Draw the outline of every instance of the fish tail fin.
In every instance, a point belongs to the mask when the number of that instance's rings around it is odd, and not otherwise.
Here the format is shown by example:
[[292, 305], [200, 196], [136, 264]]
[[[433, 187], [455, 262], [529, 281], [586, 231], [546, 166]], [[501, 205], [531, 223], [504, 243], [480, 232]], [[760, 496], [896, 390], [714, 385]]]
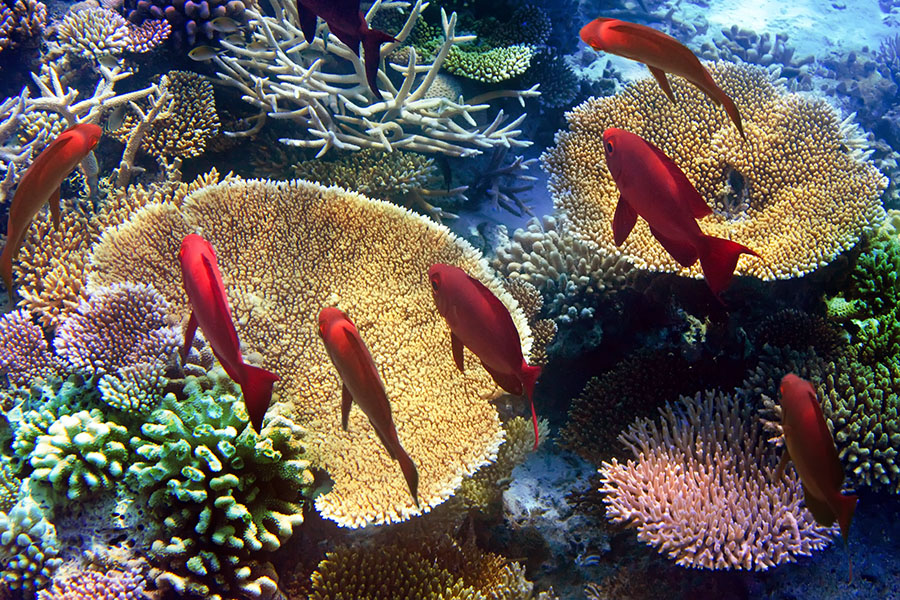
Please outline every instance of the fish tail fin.
[[377, 75], [380, 62], [380, 47], [382, 43], [396, 41], [395, 38], [386, 33], [376, 29], [367, 29], [362, 34], [361, 39], [364, 52], [364, 59], [367, 81], [372, 92], [380, 101], [383, 97], [377, 86]]
[[4, 247], [2, 254], [0, 254], [0, 274], [11, 301], [13, 297], [12, 288], [13, 283], [12, 270], [12, 254], [10, 246], [8, 242]]
[[705, 279], [717, 298], [730, 284], [740, 254], [748, 254], [759, 257], [756, 252], [740, 244], [727, 239], [704, 235], [698, 247], [698, 253]]
[[271, 400], [273, 384], [281, 378], [267, 370], [244, 363], [244, 379], [240, 383], [246, 408], [252, 425], [257, 432], [261, 432], [263, 419]]
[[533, 396], [535, 384], [541, 373], [541, 366], [531, 366], [524, 362], [521, 372], [522, 381], [524, 392], [530, 403], [531, 408], [534, 432], [534, 442], [533, 449], [537, 449], [539, 443], [538, 434], [538, 423], [534, 406]]
[[723, 92], [719, 98], [720, 101], [726, 112], [737, 128], [743, 140], [746, 140], [746, 136], [742, 126], [742, 120], [738, 109], [732, 99]]
[[858, 499], [856, 495], [845, 495], [838, 493], [836, 500], [836, 515], [841, 531], [842, 537], [846, 545], [848, 537], [849, 528], [855, 509]]
[[399, 462], [401, 470], [405, 478], [412, 496], [417, 507], [419, 507], [418, 492], [418, 474], [416, 466], [405, 450], [401, 446], [395, 454], [397, 462]]

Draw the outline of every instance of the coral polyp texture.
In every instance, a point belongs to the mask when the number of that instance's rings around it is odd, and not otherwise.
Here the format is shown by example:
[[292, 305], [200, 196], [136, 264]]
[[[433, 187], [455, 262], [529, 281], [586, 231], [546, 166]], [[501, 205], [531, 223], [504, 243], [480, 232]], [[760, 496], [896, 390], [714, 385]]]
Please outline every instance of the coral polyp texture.
[[58, 363], [50, 352], [42, 330], [31, 318], [27, 311], [19, 309], [0, 316], [0, 374], [5, 375], [8, 385], [14, 387], [29, 387], [34, 379], [47, 377], [56, 373]]
[[220, 16], [228, 17], [239, 23], [246, 22], [245, 10], [248, 6], [257, 6], [255, 0], [202, 0], [198, 2], [191, 0], [125, 0], [122, 10], [126, 14], [128, 21], [138, 26], [149, 20], [165, 20], [171, 25], [173, 38], [179, 43], [191, 46], [197, 43], [212, 42], [221, 35], [213, 28], [212, 21]]
[[801, 506], [803, 493], [797, 473], [789, 469], [781, 480], [775, 477], [779, 453], [767, 442], [750, 401], [710, 391], [667, 406], [658, 422], [640, 418], [619, 437], [635, 456], [621, 464], [616, 458], [601, 465], [601, 490], [608, 518], [617, 523], [627, 523], [637, 529], [639, 539], [655, 547], [682, 566], [712, 569], [764, 570], [809, 554], [828, 545], [837, 529], [818, 526], [809, 512]]
[[[521, 311], [477, 251], [442, 226], [402, 208], [336, 188], [327, 188], [304, 181], [278, 182], [234, 179], [198, 190], [179, 203], [163, 202], [147, 205], [120, 227], [106, 231], [92, 253], [90, 287], [128, 280], [153, 283], [168, 298], [178, 318], [189, 315], [176, 256], [184, 235], [200, 231], [215, 247], [239, 338], [246, 347], [245, 355], [281, 377], [275, 387], [277, 410], [305, 429], [305, 440], [314, 464], [326, 470], [335, 482], [331, 491], [318, 497], [315, 505], [323, 515], [347, 527], [402, 520], [443, 502], [459, 486], [461, 479], [494, 457], [503, 435], [496, 409], [489, 402], [500, 391], [472, 355], [467, 353], [465, 373], [460, 373], [453, 362], [447, 325], [435, 308], [426, 274], [433, 263], [456, 264], [484, 283], [511, 309], [527, 358], [531, 344], [530, 331]], [[338, 306], [355, 322], [383, 377], [400, 441], [418, 467], [420, 508], [416, 507], [398, 465], [392, 461], [361, 410], [353, 406], [347, 431], [341, 430], [341, 382], [318, 335], [316, 317], [325, 306]]]
[[143, 577], [133, 572], [116, 570], [100, 571], [90, 567], [80, 568], [71, 566], [67, 563], [57, 570], [49, 587], [38, 592], [36, 600], [142, 600], [147, 597], [144, 592], [146, 587], [146, 582]]
[[699, 263], [685, 270], [654, 240], [645, 221], [641, 218], [620, 249], [613, 242], [612, 221], [619, 194], [606, 165], [601, 139], [604, 129], [615, 127], [631, 131], [657, 146], [678, 165], [715, 213], [697, 221], [706, 234], [731, 239], [757, 251], [763, 260], [744, 255], [738, 263], [737, 272], [765, 279], [797, 277], [816, 269], [856, 243], [865, 229], [885, 214], [879, 198], [888, 181], [865, 158], [863, 137], [856, 126], [844, 119], [824, 100], [788, 93], [759, 66], [712, 63], [707, 65], [716, 83], [734, 100], [742, 115], [747, 138], [744, 142], [724, 112], [693, 86], [676, 77], [671, 84], [678, 102], [671, 104], [651, 77], [635, 82], [616, 96], [590, 99], [567, 114], [570, 130], [557, 133], [556, 145], [542, 156], [556, 209], [567, 213], [576, 234], [593, 241], [606, 251], [621, 252], [641, 268], [700, 277]]
[[482, 552], [473, 546], [461, 546], [445, 537], [429, 545], [422, 543], [397, 543], [364, 548], [341, 547], [329, 553], [312, 575], [309, 600], [340, 600], [346, 598], [377, 600], [411, 599], [424, 600], [528, 600], [532, 598], [543, 598], [550, 600], [550, 595], [533, 595], [533, 584], [524, 578], [524, 567], [499, 555]]
[[131, 42], [130, 33], [126, 20], [114, 11], [98, 7], [91, 7], [67, 13], [56, 30], [62, 47], [66, 52], [76, 55], [83, 59], [97, 60], [105, 56], [116, 56], [129, 48]]
[[194, 381], [185, 388], [190, 397], [183, 401], [170, 394], [141, 427], [141, 432], [130, 440], [131, 450], [139, 457], [127, 470], [127, 481], [144, 496], [157, 528], [149, 553], [152, 563], [166, 570], [164, 581], [178, 592], [216, 600], [239, 597], [269, 598], [277, 587], [260, 553], [277, 550], [303, 521], [302, 510], [303, 493], [313, 480], [306, 461], [301, 458], [303, 449], [292, 440], [290, 430], [283, 426], [268, 427], [261, 436], [251, 427], [242, 400], [220, 386], [206, 392]]
[[34, 0], [1, 0], [0, 5], [0, 53], [10, 50], [22, 45], [37, 43], [47, 21], [47, 8], [44, 3]]
[[41, 508], [27, 491], [26, 485], [26, 493], [22, 494], [16, 504], [7, 512], [0, 512], [0, 583], [13, 590], [21, 589], [30, 592], [43, 588], [48, 584], [55, 570], [63, 563], [58, 556], [62, 548], [56, 536], [56, 530], [53, 524], [48, 521]]

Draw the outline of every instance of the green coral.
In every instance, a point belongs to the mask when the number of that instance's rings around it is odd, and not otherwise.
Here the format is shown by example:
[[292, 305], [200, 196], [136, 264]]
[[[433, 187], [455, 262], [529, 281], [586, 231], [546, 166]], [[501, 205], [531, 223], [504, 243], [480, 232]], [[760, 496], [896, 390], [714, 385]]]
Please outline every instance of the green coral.
[[129, 437], [127, 428], [113, 422], [107, 422], [99, 409], [71, 414], [63, 414], [47, 428], [46, 432], [37, 436], [28, 460], [32, 468], [31, 479], [52, 485], [53, 489], [72, 500], [83, 500], [105, 490], [112, 489], [115, 481], [122, 478], [129, 455], [126, 445]]
[[294, 528], [302, 522], [302, 492], [313, 483], [307, 461], [300, 459], [302, 449], [292, 442], [290, 429], [280, 426], [268, 427], [261, 436], [248, 426], [249, 420], [243, 401], [237, 396], [219, 389], [202, 390], [195, 381], [186, 385], [189, 398], [182, 402], [170, 393], [141, 428], [141, 435], [132, 438], [131, 447], [142, 459], [128, 468], [128, 482], [144, 495], [157, 526], [156, 537], [149, 552], [153, 560], [182, 579], [176, 586], [180, 591], [215, 599], [242, 593], [256, 596], [275, 587], [273, 579], [259, 573], [261, 567], [250, 557], [261, 551], [273, 551], [291, 536]]
[[0, 456], [0, 511], [7, 512], [14, 506], [18, 499], [20, 487], [22, 483], [20, 479], [15, 475], [15, 471], [8, 458], [4, 456]]
[[8, 512], [0, 512], [0, 581], [10, 589], [32, 591], [45, 587], [50, 581], [55, 570], [63, 563], [58, 556], [60, 549], [55, 528], [46, 518], [42, 510], [29, 493], [25, 493]]
[[447, 71], [456, 75], [486, 83], [498, 83], [512, 78], [522, 74], [530, 67], [535, 51], [531, 45], [517, 44], [511, 46], [501, 47], [479, 46], [453, 46], [448, 54], [443, 66]]

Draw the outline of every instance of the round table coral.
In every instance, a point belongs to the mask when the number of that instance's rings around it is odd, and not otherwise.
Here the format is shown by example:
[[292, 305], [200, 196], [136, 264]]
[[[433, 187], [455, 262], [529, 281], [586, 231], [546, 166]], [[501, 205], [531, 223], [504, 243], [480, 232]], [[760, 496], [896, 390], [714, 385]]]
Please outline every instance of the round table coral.
[[[249, 181], [233, 178], [192, 193], [182, 201], [151, 202], [122, 225], [106, 231], [92, 254], [91, 287], [124, 280], [151, 283], [171, 302], [177, 318], [189, 315], [177, 258], [180, 242], [188, 232], [200, 233], [214, 245], [245, 356], [282, 377], [275, 387], [278, 411], [305, 430], [303, 442], [317, 465], [325, 469], [334, 481], [333, 489], [317, 498], [316, 506], [324, 516], [348, 527], [403, 520], [451, 497], [463, 478], [494, 457], [503, 435], [497, 412], [489, 401], [500, 392], [473, 355], [466, 353], [464, 374], [457, 371], [452, 358], [449, 330], [433, 303], [426, 273], [433, 262], [456, 264], [486, 284], [512, 311], [527, 355], [532, 341], [524, 316], [477, 251], [442, 226], [402, 208], [333, 187], [327, 188], [304, 181], [283, 182]], [[389, 457], [362, 411], [353, 405], [347, 432], [341, 429], [341, 382], [317, 333], [317, 315], [324, 306], [339, 306], [356, 324], [378, 367], [387, 390], [400, 441], [418, 467], [420, 509], [416, 508], [398, 464]]]
[[864, 140], [855, 125], [841, 120], [836, 110], [822, 98], [789, 93], [758, 66], [721, 63], [707, 64], [714, 80], [734, 100], [742, 116], [747, 139], [743, 141], [726, 114], [700, 91], [677, 76], [670, 79], [677, 103], [670, 103], [652, 78], [640, 79], [615, 96], [589, 99], [567, 114], [569, 130], [557, 133], [556, 145], [542, 156], [543, 165], [550, 175], [549, 186], [557, 210], [569, 215], [575, 235], [591, 240], [609, 251], [620, 252], [641, 268], [701, 277], [700, 263], [683, 269], [652, 236], [643, 218], [620, 248], [614, 245], [612, 223], [619, 193], [606, 165], [602, 145], [602, 132], [610, 126], [628, 130], [656, 145], [680, 167], [715, 213], [698, 221], [705, 234], [734, 240], [757, 251], [763, 260], [745, 254], [740, 258], [736, 273], [767, 279], [798, 277], [824, 265], [857, 242], [865, 228], [884, 217], [880, 197], [888, 181], [864, 156]]

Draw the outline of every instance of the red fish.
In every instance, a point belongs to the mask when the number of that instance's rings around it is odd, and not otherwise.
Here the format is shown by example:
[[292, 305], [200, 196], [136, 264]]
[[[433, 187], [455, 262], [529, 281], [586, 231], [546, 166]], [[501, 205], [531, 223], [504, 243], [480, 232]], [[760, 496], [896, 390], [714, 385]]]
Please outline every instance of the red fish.
[[179, 255], [185, 290], [192, 309], [185, 334], [185, 342], [182, 352], [182, 362], [186, 358], [198, 326], [203, 332], [215, 355], [228, 375], [240, 385], [251, 424], [257, 432], [261, 431], [263, 419], [270, 402], [274, 382], [279, 380], [278, 376], [264, 369], [247, 364], [243, 360], [237, 335], [215, 253], [211, 244], [200, 235], [190, 234], [183, 239]]
[[439, 312], [445, 319], [451, 331], [451, 347], [454, 360], [459, 370], [463, 372], [463, 347], [467, 348], [476, 355], [496, 383], [508, 393], [520, 395], [524, 392], [531, 405], [535, 439], [534, 448], [538, 446], [538, 427], [533, 397], [535, 383], [541, 372], [541, 367], [528, 365], [523, 356], [519, 335], [508, 309], [485, 285], [458, 267], [439, 263], [431, 266], [428, 272], [433, 297]]
[[832, 435], [828, 428], [814, 388], [810, 383], [791, 373], [784, 376], [780, 386], [782, 414], [782, 425], [786, 448], [778, 468], [776, 479], [781, 477], [788, 462], [792, 460], [803, 485], [805, 503], [819, 525], [830, 526], [837, 520], [840, 526], [842, 536], [846, 542], [849, 528], [857, 501], [856, 495], [842, 495], [841, 490], [844, 479], [844, 473]]
[[674, 103], [675, 99], [665, 73], [671, 73], [683, 77], [702, 91], [718, 105], [722, 105], [742, 136], [745, 137], [739, 112], [732, 99], [718, 87], [707, 70], [690, 50], [674, 38], [650, 27], [610, 18], [598, 18], [584, 26], [580, 32], [581, 39], [595, 50], [607, 52], [640, 62], [646, 65], [668, 98]]
[[384, 386], [372, 356], [352, 321], [338, 308], [326, 307], [319, 314], [319, 332], [328, 353], [342, 380], [342, 428], [347, 431], [349, 413], [353, 400], [363, 410], [391, 458], [398, 461], [417, 507], [418, 472], [414, 463], [402, 446], [392, 419], [391, 408]]
[[79, 123], [65, 130], [38, 155], [22, 176], [10, 205], [6, 244], [0, 256], [0, 273], [8, 291], [12, 293], [12, 261], [16, 256], [30, 224], [43, 205], [49, 201], [54, 225], [58, 231], [60, 222], [60, 184], [97, 144], [102, 134], [102, 130], [98, 125], [87, 123]]
[[380, 47], [382, 43], [397, 41], [393, 37], [379, 30], [370, 29], [360, 9], [360, 0], [298, 0], [297, 5], [301, 28], [308, 43], [312, 43], [316, 33], [317, 16], [322, 18], [328, 25], [331, 32], [358, 56], [361, 42], [364, 50], [365, 69], [368, 84], [375, 97], [381, 100], [382, 96], [377, 87], [376, 80], [380, 58]]
[[639, 136], [623, 130], [611, 128], [603, 132], [603, 142], [607, 165], [620, 193], [613, 221], [614, 243], [621, 246], [633, 228], [639, 215], [646, 220], [653, 235], [670, 255], [684, 267], [689, 267], [699, 259], [708, 285], [717, 297], [729, 286], [740, 254], [759, 255], [751, 249], [732, 241], [707, 235], [702, 232], [696, 220], [713, 212], [677, 165], [660, 150]]

